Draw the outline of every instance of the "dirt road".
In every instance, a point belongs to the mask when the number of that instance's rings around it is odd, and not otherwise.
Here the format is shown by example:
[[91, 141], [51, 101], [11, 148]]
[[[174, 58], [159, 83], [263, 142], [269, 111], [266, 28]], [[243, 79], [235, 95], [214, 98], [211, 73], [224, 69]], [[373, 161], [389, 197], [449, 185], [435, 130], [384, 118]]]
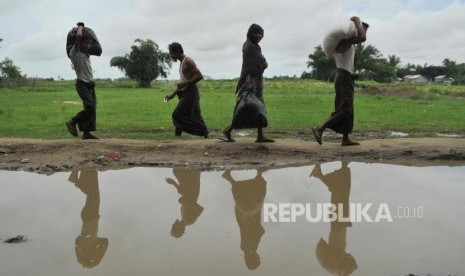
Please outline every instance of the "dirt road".
[[0, 170], [17, 170], [32, 171], [40, 173], [52, 173], [58, 171], [67, 171], [88, 169], [105, 170], [144, 166], [163, 167], [184, 166], [197, 169], [208, 170], [239, 169], [265, 167], [282, 167], [302, 165], [308, 165], [345, 159], [353, 161], [376, 163], [386, 163], [418, 166], [443, 164], [452, 165], [465, 165], [465, 139], [443, 138], [405, 138], [370, 140], [362, 141], [362, 146], [342, 147], [337, 143], [325, 143], [321, 146], [314, 142], [294, 139], [279, 139], [276, 143], [258, 144], [253, 139], [247, 138], [238, 139], [237, 143], [230, 143], [222, 142], [216, 139], [170, 140], [159, 141], [151, 140], [102, 139], [93, 141], [71, 140], [47, 140], [0, 138]]

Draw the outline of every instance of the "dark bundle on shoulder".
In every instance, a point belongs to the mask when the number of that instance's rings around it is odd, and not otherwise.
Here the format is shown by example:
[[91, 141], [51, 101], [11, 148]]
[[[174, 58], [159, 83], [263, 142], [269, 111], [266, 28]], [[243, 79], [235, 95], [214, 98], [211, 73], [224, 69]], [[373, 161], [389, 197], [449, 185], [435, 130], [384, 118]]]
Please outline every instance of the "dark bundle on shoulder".
[[[95, 33], [91, 28], [85, 27], [84, 27], [84, 23], [80, 22], [76, 24], [79, 26], [83, 25], [84, 29], [83, 34], [86, 36], [90, 36], [92, 39], [92, 44], [90, 49], [89, 50], [89, 54], [91, 55], [100, 56], [102, 53], [102, 48], [98, 39]], [[74, 27], [68, 32], [66, 46], [66, 51], [69, 58], [70, 56], [70, 52], [76, 40], [77, 34], [77, 27]]]

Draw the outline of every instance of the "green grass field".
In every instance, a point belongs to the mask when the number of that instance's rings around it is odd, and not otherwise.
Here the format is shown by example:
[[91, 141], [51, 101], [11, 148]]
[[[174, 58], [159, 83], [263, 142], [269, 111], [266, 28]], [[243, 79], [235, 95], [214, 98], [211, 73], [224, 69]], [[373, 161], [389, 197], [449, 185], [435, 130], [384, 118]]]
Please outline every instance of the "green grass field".
[[[396, 84], [384, 85], [371, 82], [358, 82], [355, 97], [355, 133], [398, 131], [425, 136], [431, 136], [438, 132], [465, 134], [465, 86], [441, 86]], [[165, 104], [162, 98], [173, 90], [176, 82], [172, 81], [153, 82], [153, 89], [138, 89], [134, 83], [101, 82], [96, 85], [98, 103], [97, 114], [97, 136], [104, 138], [169, 139], [174, 138], [174, 130], [171, 119], [171, 114], [177, 103], [177, 98]], [[42, 82], [38, 87], [0, 88], [0, 137], [42, 138], [49, 139], [71, 138], [63, 123], [82, 109], [82, 104], [74, 88], [74, 82]], [[266, 80], [265, 85], [265, 95], [269, 124], [267, 132], [274, 137], [307, 137], [310, 132], [310, 127], [318, 125], [328, 118], [333, 108], [334, 95], [333, 84], [309, 80]], [[234, 90], [237, 82], [233, 80], [209, 80], [199, 82], [202, 113], [207, 125], [214, 135], [231, 122], [235, 100]], [[397, 91], [399, 95], [387, 95], [380, 93], [372, 95], [363, 93], [368, 90]], [[182, 137], [190, 138], [188, 134]]]

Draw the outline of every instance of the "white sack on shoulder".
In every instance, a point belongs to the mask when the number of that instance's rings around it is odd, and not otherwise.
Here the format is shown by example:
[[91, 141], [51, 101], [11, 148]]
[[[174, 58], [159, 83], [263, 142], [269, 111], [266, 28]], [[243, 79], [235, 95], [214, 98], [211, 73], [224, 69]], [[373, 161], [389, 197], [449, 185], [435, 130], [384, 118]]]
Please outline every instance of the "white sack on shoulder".
[[333, 27], [325, 36], [323, 40], [323, 50], [328, 57], [333, 56], [335, 52], [337, 46], [342, 39], [346, 39], [357, 36], [357, 32], [354, 21], [349, 20], [348, 22], [346, 21], [342, 24]]

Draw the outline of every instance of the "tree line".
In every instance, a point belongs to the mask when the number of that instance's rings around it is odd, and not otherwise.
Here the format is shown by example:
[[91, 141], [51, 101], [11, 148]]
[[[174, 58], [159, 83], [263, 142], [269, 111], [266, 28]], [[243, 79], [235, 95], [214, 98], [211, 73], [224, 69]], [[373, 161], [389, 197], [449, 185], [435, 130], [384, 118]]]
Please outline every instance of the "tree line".
[[[356, 74], [363, 80], [372, 80], [383, 83], [389, 83], [394, 81], [407, 75], [421, 75], [429, 80], [434, 80], [435, 76], [443, 75], [454, 79], [454, 84], [465, 84], [465, 63], [459, 64], [447, 58], [442, 61], [442, 66], [428, 65], [429, 64], [420, 65], [408, 64], [400, 67], [401, 59], [395, 55], [389, 55], [386, 59], [374, 45], [356, 44], [355, 63]], [[311, 71], [302, 73], [301, 78], [308, 78], [326, 81], [334, 81], [336, 67], [334, 57], [327, 57], [324, 52], [322, 46], [318, 45], [308, 57], [307, 66]]]
[[[13, 60], [7, 57], [2, 61], [0, 61], [0, 83], [2, 78], [20, 78], [22, 77], [20, 69], [14, 64]], [[0, 42], [4, 41], [2, 40], [4, 39], [0, 38]]]
[[[383, 83], [389, 83], [394, 81], [407, 75], [421, 75], [432, 81], [436, 76], [443, 75], [454, 79], [454, 84], [465, 84], [465, 63], [459, 64], [447, 58], [443, 60], [442, 65], [438, 66], [425, 64], [421, 65], [408, 64], [400, 67], [401, 59], [395, 55], [389, 55], [386, 59], [374, 45], [356, 44], [355, 63], [356, 72], [361, 80], [372, 80]], [[162, 51], [156, 43], [149, 39], [145, 40], [139, 39], [135, 39], [136, 44], [131, 46], [131, 52], [122, 56], [116, 56], [111, 59], [110, 66], [119, 68], [124, 73], [126, 77], [136, 81], [140, 87], [146, 88], [151, 86], [151, 82], [160, 77], [166, 78], [172, 65], [172, 61], [169, 53]], [[307, 79], [315, 79], [325, 81], [333, 81], [335, 76], [335, 71], [336, 67], [334, 57], [327, 57], [324, 52], [322, 46], [318, 45], [308, 57], [307, 68], [310, 68], [310, 72], [303, 72], [300, 78]], [[19, 67], [17, 67], [9, 57], [0, 62], [0, 79], [5, 78], [17, 79], [27, 77], [22, 75]]]
[[[459, 64], [449, 59], [444, 59], [442, 66], [428, 65], [429, 64], [419, 65], [408, 64], [404, 66], [400, 66], [401, 62], [400, 58], [394, 55], [389, 55], [386, 59], [374, 45], [356, 44], [355, 62], [356, 74], [363, 80], [372, 80], [382, 83], [389, 83], [394, 81], [407, 75], [421, 75], [432, 81], [436, 76], [443, 75], [453, 78], [455, 84], [465, 84], [465, 64]], [[118, 56], [111, 59], [110, 65], [117, 67], [124, 72], [126, 76], [133, 80], [138, 81], [140, 87], [150, 87], [150, 82], [154, 80], [159, 76], [166, 77], [169, 69], [172, 65], [169, 53], [163, 52], [156, 43], [149, 39], [145, 40], [137, 39], [135, 41], [138, 45], [131, 46], [131, 52], [123, 56]], [[307, 67], [312, 69], [310, 72], [303, 72], [300, 78], [308, 78], [326, 81], [333, 81], [335, 76], [335, 71], [336, 67], [334, 57], [327, 57], [324, 52], [321, 45], [315, 47], [314, 53], [308, 55]]]

